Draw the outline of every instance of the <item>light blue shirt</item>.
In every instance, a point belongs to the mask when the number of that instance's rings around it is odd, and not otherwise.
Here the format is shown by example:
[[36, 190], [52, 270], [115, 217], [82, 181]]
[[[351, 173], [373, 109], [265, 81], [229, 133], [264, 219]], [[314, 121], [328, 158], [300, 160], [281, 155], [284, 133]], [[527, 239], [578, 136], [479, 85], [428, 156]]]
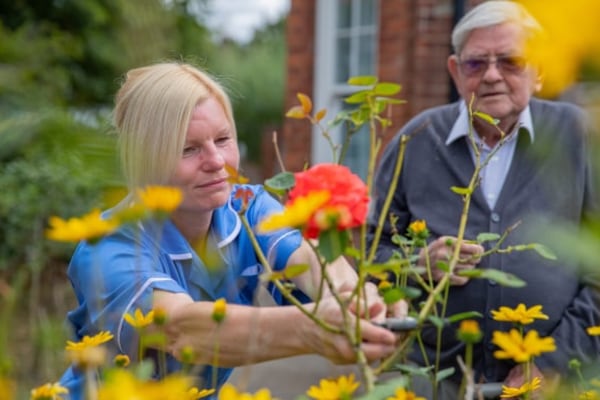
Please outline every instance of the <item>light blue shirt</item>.
[[[135, 329], [124, 322], [124, 315], [133, 313], [138, 307], [146, 315], [152, 308], [152, 296], [154, 290], [188, 294], [195, 301], [212, 301], [224, 297], [228, 303], [252, 304], [263, 268], [256, 254], [249, 234], [243, 227], [238, 212], [241, 208], [241, 200], [234, 197], [235, 187], [227, 204], [214, 210], [207, 247], [215, 250], [209, 266], [197, 254], [171, 221], [146, 220], [135, 226], [127, 225], [94, 244], [83, 242], [79, 244], [72, 258], [68, 271], [79, 305], [67, 315], [77, 342], [86, 335], [92, 336], [102, 331], [109, 331], [115, 336], [108, 344], [109, 354], [125, 353], [133, 360], [137, 359], [139, 336]], [[300, 245], [302, 240], [300, 231], [285, 229], [255, 236], [259, 245], [274, 270], [283, 270], [289, 257]], [[252, 190], [253, 196], [245, 212], [249, 224], [252, 228], [267, 216], [282, 209], [281, 204], [257, 185], [245, 185], [243, 189]], [[69, 389], [71, 400], [83, 399], [83, 373], [72, 367], [65, 372], [59, 383]], [[197, 370], [206, 388], [210, 388], [213, 370], [209, 365]], [[174, 358], [167, 354], [167, 374], [181, 369], [181, 364]], [[231, 368], [218, 368], [218, 385], [223, 384], [231, 372]], [[271, 293], [277, 303], [284, 304], [282, 296], [271, 287]], [[301, 301], [308, 298], [300, 296]]]
[[[516, 147], [517, 140], [517, 136], [525, 130], [529, 133], [532, 144], [534, 140], [534, 131], [529, 105], [521, 113], [513, 131], [507, 134], [506, 138], [498, 143], [493, 147], [489, 147], [473, 129], [473, 137], [475, 144], [479, 150], [479, 161], [483, 166], [480, 172], [480, 186], [486, 200], [490, 209], [493, 210], [504, 183], [511, 164]], [[452, 128], [445, 144], [449, 145], [458, 139], [469, 135], [470, 127], [468, 110], [465, 103], [461, 102], [459, 115]], [[468, 146], [475, 165], [477, 162], [477, 155], [473, 146]]]

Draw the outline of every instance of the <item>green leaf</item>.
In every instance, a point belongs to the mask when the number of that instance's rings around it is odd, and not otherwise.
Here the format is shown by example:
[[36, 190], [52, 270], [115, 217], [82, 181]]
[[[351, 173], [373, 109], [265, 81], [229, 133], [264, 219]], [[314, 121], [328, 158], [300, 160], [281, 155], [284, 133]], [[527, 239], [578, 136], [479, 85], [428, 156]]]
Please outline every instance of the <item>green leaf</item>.
[[386, 380], [381, 383], [377, 383], [372, 390], [365, 394], [355, 399], [357, 400], [379, 400], [393, 397], [396, 389], [401, 388], [405, 388], [408, 383], [408, 378], [404, 376], [400, 376], [393, 379]]
[[295, 264], [287, 267], [283, 270], [284, 276], [288, 279], [290, 279], [300, 275], [309, 270], [310, 266], [307, 264]]
[[547, 247], [541, 244], [537, 243], [536, 243], [532, 245], [532, 249], [536, 251], [539, 255], [547, 259], [554, 260], [558, 259], [557, 258], [556, 254], [555, 254]]
[[463, 187], [452, 186], [451, 189], [454, 193], [456, 193], [460, 195], [468, 195], [472, 193], [472, 189]]
[[281, 172], [273, 177], [265, 180], [265, 188], [270, 192], [274, 193], [278, 195], [284, 195], [287, 191], [295, 186], [295, 178], [293, 173], [289, 172]]
[[417, 376], [428, 377], [430, 371], [435, 367], [432, 365], [425, 367], [418, 367], [414, 365], [408, 364], [395, 364], [394, 369], [402, 372], [407, 375], [413, 376]]
[[456, 314], [453, 315], [445, 319], [449, 322], [452, 323], [467, 319], [481, 318], [482, 314], [478, 312], [474, 311], [467, 311], [469, 312], [464, 312]]
[[359, 91], [345, 98], [344, 101], [349, 104], [359, 104], [363, 103], [367, 100], [369, 91]]
[[347, 82], [349, 85], [360, 86], [368, 86], [375, 85], [377, 82], [378, 78], [374, 76], [353, 76], [355, 77], [350, 77]]
[[443, 328], [445, 324], [445, 320], [439, 317], [435, 316], [431, 315], [433, 316], [429, 316], [428, 319], [436, 328], [441, 329]]
[[440, 270], [444, 272], [449, 272], [449, 267], [448, 263], [444, 261], [438, 260], [436, 263], [436, 267]]
[[384, 303], [388, 305], [391, 304], [395, 303], [400, 300], [404, 299], [404, 294], [400, 288], [394, 288], [386, 290], [383, 293], [383, 299]]
[[499, 234], [495, 233], [479, 233], [481, 234], [477, 235], [476, 241], [479, 243], [483, 243], [485, 242], [498, 240], [501, 236]]
[[394, 95], [400, 92], [402, 87], [399, 84], [384, 82], [383, 83], [379, 83], [375, 85], [374, 90], [375, 95], [388, 96]]
[[448, 368], [438, 371], [435, 377], [436, 383], [438, 383], [454, 374], [454, 370], [456, 370], [452, 367]]
[[526, 286], [526, 282], [514, 275], [506, 272], [495, 269], [477, 269], [464, 270], [456, 271], [457, 275], [470, 278], [474, 278], [489, 279], [495, 281], [499, 284], [503, 286], [511, 287], [516, 288], [520, 288]]
[[491, 125], [496, 126], [499, 122], [499, 120], [494, 118], [487, 114], [479, 111], [475, 111], [474, 113], [473, 111], [473, 115], [485, 121]]
[[335, 228], [321, 232], [319, 235], [319, 242], [318, 246], [319, 254], [328, 262], [332, 262], [344, 253], [345, 249], [348, 246], [349, 240], [347, 231], [340, 231]]

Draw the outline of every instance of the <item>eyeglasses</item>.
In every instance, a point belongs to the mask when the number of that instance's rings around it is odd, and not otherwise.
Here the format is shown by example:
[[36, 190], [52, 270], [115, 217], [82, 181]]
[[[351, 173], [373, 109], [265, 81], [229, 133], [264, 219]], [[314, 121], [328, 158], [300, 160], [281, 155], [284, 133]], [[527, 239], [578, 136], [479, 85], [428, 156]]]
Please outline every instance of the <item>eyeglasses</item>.
[[489, 68], [490, 64], [494, 64], [498, 70], [505, 74], [517, 74], [523, 72], [528, 65], [527, 61], [524, 57], [516, 56], [498, 56], [493, 58], [481, 57], [468, 58], [463, 60], [459, 60], [459, 65], [463, 74], [469, 77], [477, 77], [483, 75]]

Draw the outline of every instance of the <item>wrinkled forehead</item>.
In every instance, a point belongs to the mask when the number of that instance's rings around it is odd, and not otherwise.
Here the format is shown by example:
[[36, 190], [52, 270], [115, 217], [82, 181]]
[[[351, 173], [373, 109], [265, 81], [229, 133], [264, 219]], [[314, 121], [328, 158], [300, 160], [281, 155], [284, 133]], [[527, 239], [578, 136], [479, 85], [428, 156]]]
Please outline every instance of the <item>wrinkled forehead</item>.
[[508, 22], [485, 27], [477, 28], [470, 31], [459, 55], [475, 55], [480, 56], [503, 55], [524, 55], [527, 45], [527, 35], [525, 30], [517, 24]]

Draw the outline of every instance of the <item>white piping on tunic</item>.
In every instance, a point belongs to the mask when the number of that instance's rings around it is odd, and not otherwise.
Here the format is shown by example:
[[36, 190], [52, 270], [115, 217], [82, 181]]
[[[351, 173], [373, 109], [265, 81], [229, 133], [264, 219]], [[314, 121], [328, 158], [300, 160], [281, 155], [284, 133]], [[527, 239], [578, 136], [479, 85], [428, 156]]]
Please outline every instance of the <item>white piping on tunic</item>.
[[125, 323], [124, 316], [127, 312], [132, 307], [134, 303], [151, 284], [157, 282], [173, 280], [170, 278], [163, 277], [161, 278], [152, 278], [147, 280], [138, 290], [127, 305], [122, 315], [118, 325], [117, 334], [117, 345], [120, 352], [126, 354], [122, 347], [121, 342], [121, 335], [123, 327], [124, 321]]

